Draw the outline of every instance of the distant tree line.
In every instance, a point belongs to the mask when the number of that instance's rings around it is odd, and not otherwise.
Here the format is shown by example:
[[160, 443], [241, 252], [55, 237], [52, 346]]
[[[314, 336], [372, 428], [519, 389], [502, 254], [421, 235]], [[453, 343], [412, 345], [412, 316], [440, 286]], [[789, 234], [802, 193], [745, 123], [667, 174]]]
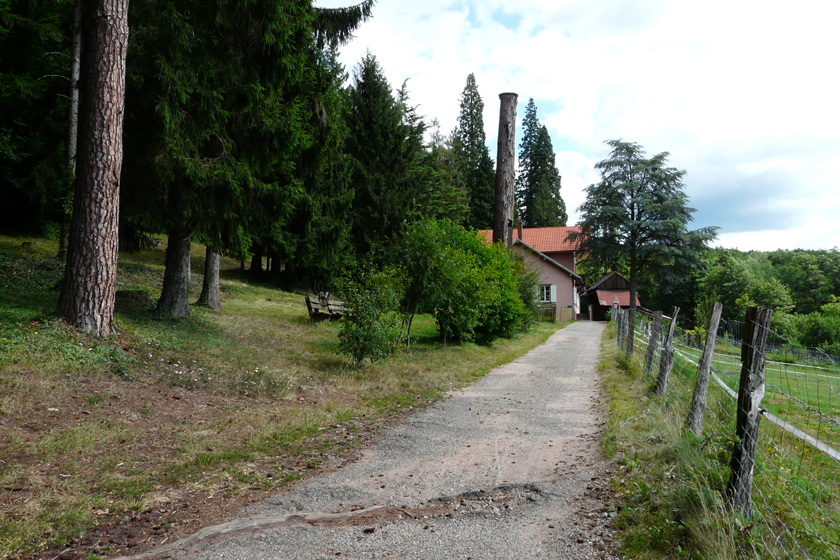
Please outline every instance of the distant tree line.
[[840, 356], [840, 252], [835, 248], [830, 250], [803, 250], [763, 252], [743, 252], [727, 249], [714, 249], [702, 255], [708, 271], [695, 279], [697, 290], [696, 316], [699, 321], [707, 320], [713, 301], [719, 301], [724, 305], [723, 318], [741, 320], [747, 307], [757, 305], [775, 309], [771, 328], [794, 343], [819, 348], [830, 354]]

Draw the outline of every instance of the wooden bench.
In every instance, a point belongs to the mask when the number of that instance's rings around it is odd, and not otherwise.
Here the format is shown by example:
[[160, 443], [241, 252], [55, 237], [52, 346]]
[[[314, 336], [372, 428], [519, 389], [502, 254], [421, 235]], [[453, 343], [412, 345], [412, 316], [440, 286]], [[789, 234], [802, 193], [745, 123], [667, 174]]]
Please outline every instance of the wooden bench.
[[311, 296], [307, 295], [305, 299], [311, 322], [319, 322], [327, 319], [334, 321], [341, 319], [348, 311], [343, 301], [333, 299], [330, 293], [322, 293], [317, 296]]

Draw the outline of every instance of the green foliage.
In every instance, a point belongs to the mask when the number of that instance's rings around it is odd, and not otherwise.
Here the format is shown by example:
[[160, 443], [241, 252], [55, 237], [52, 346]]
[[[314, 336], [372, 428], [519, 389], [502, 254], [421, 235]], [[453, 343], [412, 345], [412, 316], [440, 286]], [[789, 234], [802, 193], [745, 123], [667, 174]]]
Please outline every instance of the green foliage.
[[452, 149], [460, 179], [469, 197], [469, 214], [466, 220], [467, 227], [478, 229], [492, 229], [493, 220], [495, 189], [495, 173], [493, 163], [487, 146], [483, 120], [484, 103], [478, 91], [475, 76], [470, 73], [460, 97], [460, 111], [457, 125], [451, 136]]
[[410, 315], [422, 311], [434, 313], [443, 341], [451, 339], [461, 342], [472, 340], [487, 345], [498, 337], [509, 337], [514, 333], [527, 327], [532, 320], [530, 303], [526, 304], [525, 297], [533, 300], [535, 290], [527, 288], [533, 280], [522, 262], [512, 260], [501, 245], [490, 246], [473, 231], [469, 231], [449, 221], [424, 220], [407, 226], [402, 236], [395, 244], [391, 259], [406, 270], [407, 286], [401, 309]]
[[546, 127], [540, 123], [537, 117], [537, 109], [532, 97], [525, 109], [523, 121], [523, 136], [520, 146], [518, 175], [516, 181], [516, 195], [519, 215], [527, 227], [542, 227], [565, 226], [568, 218], [565, 205], [560, 194], [561, 178], [555, 164], [555, 156], [550, 136]]
[[540, 312], [540, 305], [538, 291], [538, 287], [542, 284], [541, 276], [541, 272], [537, 266], [527, 261], [522, 253], [513, 253], [512, 257], [514, 261], [514, 270], [517, 280], [519, 295], [524, 307], [525, 313], [522, 328], [525, 329], [529, 328], [537, 318]]
[[18, 0], [0, 3], [0, 122], [0, 228], [7, 231], [46, 232], [48, 222], [60, 218], [70, 185], [64, 171], [67, 100], [69, 89], [69, 41], [65, 36], [70, 24], [73, 0]]
[[421, 198], [424, 209], [424, 218], [448, 219], [456, 223], [460, 223], [466, 218], [469, 211], [469, 194], [463, 181], [464, 173], [454, 147], [452, 138], [446, 138], [440, 133], [438, 120], [432, 120], [430, 143], [428, 149], [427, 164], [430, 170], [430, 180], [428, 184], [426, 193]]
[[[629, 558], [738, 558], [738, 548], [735, 539], [738, 528], [722, 497], [729, 471], [728, 464], [732, 440], [724, 435], [713, 434], [703, 439], [682, 430], [679, 422], [675, 422], [668, 403], [651, 398], [649, 381], [638, 358], [629, 359], [614, 345], [615, 329], [612, 322], [605, 331], [602, 341], [604, 356], [601, 365], [609, 401], [609, 415], [603, 441], [605, 455], [616, 458], [618, 472], [612, 481], [613, 490], [619, 501], [613, 524], [622, 542], [622, 552]], [[679, 399], [692, 398], [690, 391]]]
[[802, 317], [799, 324], [799, 328], [801, 332], [800, 342], [806, 346], [819, 348], [831, 355], [840, 356], [840, 302], [822, 305], [821, 312], [813, 312]]
[[313, 28], [319, 48], [328, 44], [334, 47], [347, 42], [353, 37], [352, 33], [358, 28], [361, 23], [372, 17], [372, 10], [375, 0], [365, 0], [360, 3], [349, 7], [328, 9], [322, 8], [315, 8], [316, 17]]
[[789, 288], [795, 301], [800, 303], [797, 312], [806, 313], [819, 310], [820, 303], [829, 300], [832, 294], [834, 287], [821, 266], [823, 259], [813, 253], [797, 251], [789, 255], [784, 259], [779, 259], [780, 264], [775, 271], [780, 281]]
[[348, 89], [345, 116], [349, 133], [346, 145], [347, 153], [351, 159], [351, 180], [355, 190], [353, 205], [353, 242], [358, 254], [366, 254], [373, 245], [383, 245], [385, 240], [394, 237], [401, 225], [417, 213], [418, 204], [431, 178], [423, 141], [425, 126], [419, 119], [414, 108], [408, 105], [408, 94], [405, 84], [395, 97], [380, 65], [372, 54], [367, 53], [354, 70], [352, 82]]
[[701, 268], [700, 254], [715, 237], [717, 227], [706, 227], [690, 232], [687, 227], [695, 210], [687, 206], [688, 200], [682, 179], [686, 172], [667, 166], [668, 153], [664, 152], [647, 159], [641, 145], [619, 140], [611, 140], [606, 143], [613, 148], [608, 158], [595, 165], [601, 176], [601, 181], [586, 188], [587, 198], [580, 208], [582, 233], [571, 235], [582, 242], [582, 250], [609, 267], [626, 261], [629, 268], [631, 288], [631, 302], [635, 303], [638, 276], [640, 272], [654, 275], [662, 282], [677, 284], [689, 278], [692, 272]]
[[354, 259], [351, 243], [352, 209], [354, 190], [350, 180], [350, 163], [344, 155], [344, 144], [348, 133], [342, 114], [345, 99], [341, 87], [345, 74], [343, 68], [335, 59], [335, 53], [331, 52], [324, 55], [312, 69], [317, 85], [311, 90], [320, 114], [313, 140], [303, 152], [296, 172], [302, 179], [302, 190], [287, 224], [281, 231], [274, 231], [273, 238], [282, 240], [271, 245], [274, 250], [272, 257], [285, 265], [283, 276], [284, 283], [308, 285], [318, 292], [330, 287], [337, 271], [351, 264]]
[[369, 261], [338, 281], [337, 289], [350, 311], [341, 325], [339, 335], [339, 347], [341, 352], [352, 357], [357, 369], [367, 357], [373, 362], [384, 360], [396, 349], [400, 321], [398, 311], [399, 302], [403, 295], [404, 272], [392, 267], [377, 271]]
[[133, 30], [128, 76], [124, 205], [138, 228], [189, 237], [245, 260], [249, 249], [271, 256], [274, 274], [286, 263], [286, 275], [299, 283], [328, 284], [334, 271], [346, 263], [350, 236], [348, 214], [353, 196], [344, 150], [343, 95], [339, 91], [345, 75], [333, 51], [323, 51], [324, 43], [338, 44], [370, 14], [371, 1], [348, 9], [314, 10], [309, 2], [274, 0], [265, 2], [213, 0], [196, 10], [193, 2], [153, 0], [132, 5]]

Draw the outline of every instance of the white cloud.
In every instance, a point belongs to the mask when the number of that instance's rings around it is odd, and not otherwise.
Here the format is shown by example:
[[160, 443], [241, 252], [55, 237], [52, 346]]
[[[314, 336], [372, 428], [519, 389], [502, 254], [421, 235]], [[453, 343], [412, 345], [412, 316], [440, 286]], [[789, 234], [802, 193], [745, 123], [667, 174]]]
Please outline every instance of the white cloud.
[[[357, 33], [357, 39], [343, 49], [342, 60], [352, 67], [368, 49], [378, 58], [394, 88], [408, 78], [411, 99], [428, 119], [437, 118], [446, 133], [455, 126], [459, 96], [468, 73], [474, 72], [485, 104], [485, 125], [491, 152], [495, 156], [499, 92], [519, 92], [519, 117], [529, 97], [535, 98], [540, 119], [549, 129], [555, 145], [567, 208], [573, 212], [583, 199], [583, 188], [597, 179], [591, 166], [607, 154], [605, 139], [620, 138], [641, 143], [650, 154], [669, 150], [672, 165], [687, 170], [687, 190], [697, 208], [696, 225], [721, 225], [721, 240], [749, 249], [770, 243], [786, 248], [840, 245], [840, 204], [835, 193], [840, 179], [840, 90], [832, 62], [840, 47], [840, 35], [833, 29], [840, 13], [840, 4], [823, 0], [804, 0], [796, 4], [770, 4], [756, 0], [692, 2], [665, 0], [521, 0], [515, 6], [498, 0], [430, 0], [423, 3], [379, 0], [369, 21]], [[318, 1], [323, 8], [348, 4], [337, 0]]]

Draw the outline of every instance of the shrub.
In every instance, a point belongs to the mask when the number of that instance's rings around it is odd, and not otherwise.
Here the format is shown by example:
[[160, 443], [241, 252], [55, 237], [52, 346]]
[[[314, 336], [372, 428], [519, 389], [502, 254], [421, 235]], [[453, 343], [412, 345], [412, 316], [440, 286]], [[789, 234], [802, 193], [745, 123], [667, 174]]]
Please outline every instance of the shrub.
[[489, 344], [497, 337], [510, 337], [514, 332], [526, 328], [534, 318], [526, 301], [531, 302], [535, 296], [535, 278], [528, 274], [524, 263], [518, 264], [501, 245], [490, 246], [474, 231], [469, 231], [448, 221], [425, 220], [408, 226], [399, 242], [395, 244], [392, 260], [407, 270], [407, 288], [403, 308], [408, 315], [423, 310], [434, 312], [444, 344], [450, 338], [461, 342], [473, 339], [482, 344]]
[[352, 357], [357, 369], [367, 357], [372, 361], [381, 361], [388, 357], [396, 347], [400, 322], [398, 306], [404, 291], [404, 273], [395, 267], [387, 267], [383, 270], [376, 270], [370, 262], [361, 265], [353, 272], [339, 279], [336, 288], [349, 310], [345, 320], [341, 323], [339, 335], [339, 347], [341, 352]]

